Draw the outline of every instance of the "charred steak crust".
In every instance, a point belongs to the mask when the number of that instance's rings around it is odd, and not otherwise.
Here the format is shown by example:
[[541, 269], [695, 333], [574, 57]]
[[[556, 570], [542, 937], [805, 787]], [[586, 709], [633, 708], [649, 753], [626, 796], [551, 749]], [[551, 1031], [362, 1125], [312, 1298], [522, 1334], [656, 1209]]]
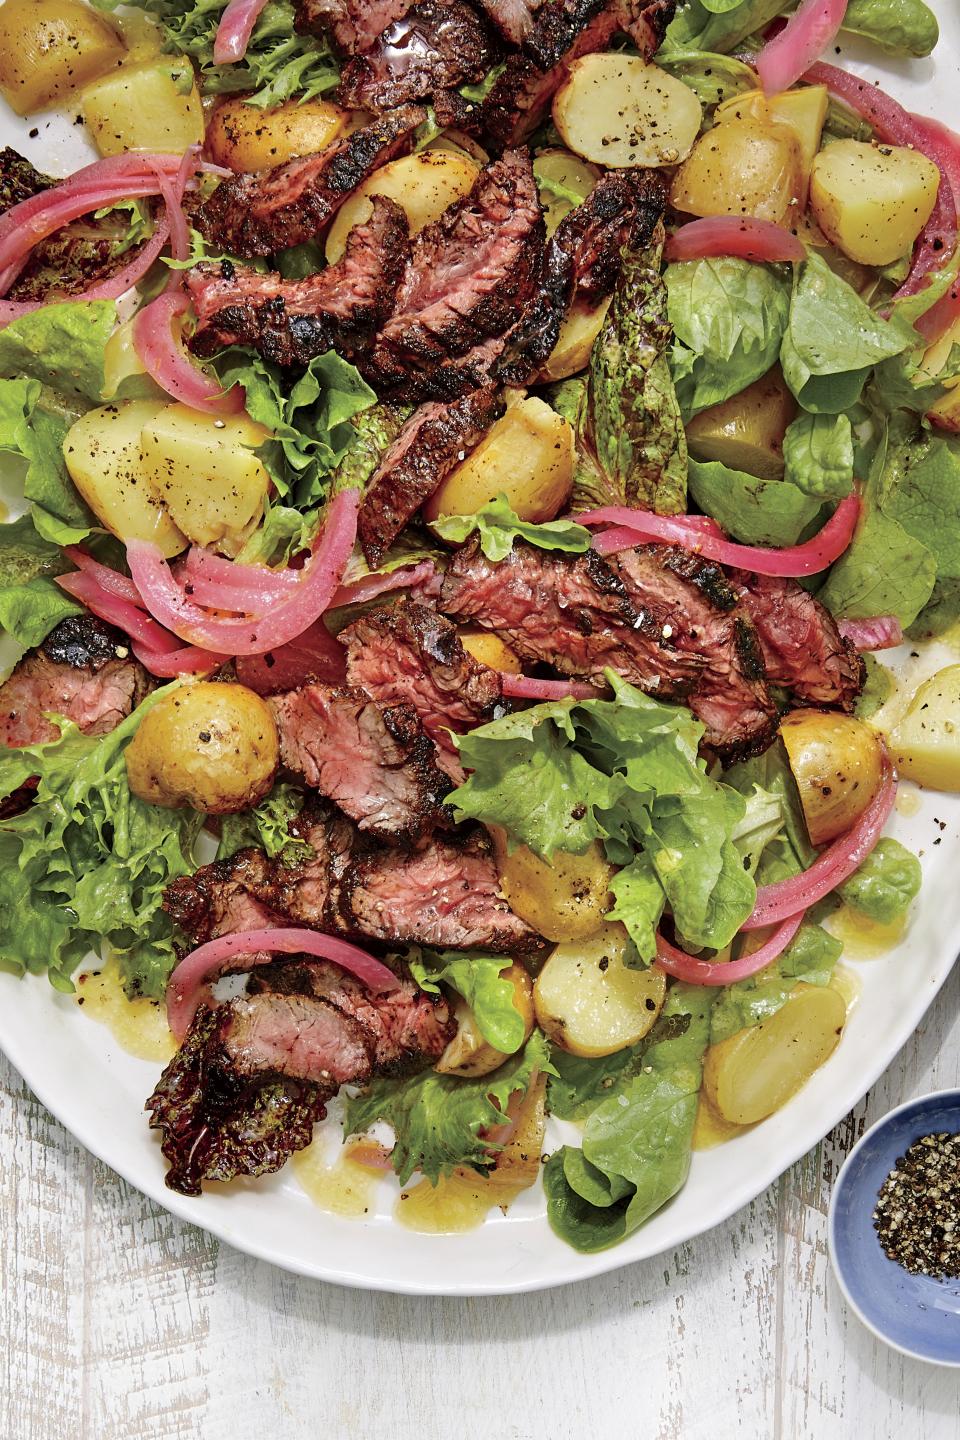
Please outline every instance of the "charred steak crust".
[[280, 737], [281, 763], [341, 808], [363, 831], [383, 840], [414, 841], [438, 825], [449, 826], [453, 819], [443, 803], [453, 784], [436, 763], [436, 744], [425, 734], [416, 711], [408, 704], [382, 709], [363, 691], [315, 684], [269, 699]]
[[785, 688], [801, 701], [852, 712], [866, 679], [866, 665], [854, 646], [842, 637], [830, 612], [793, 579], [759, 576], [735, 570], [729, 576], [743, 608], [752, 620], [768, 677], [774, 683]]
[[593, 551], [574, 556], [549, 553], [519, 542], [502, 563], [488, 562], [474, 540], [457, 550], [444, 578], [439, 606], [454, 617], [496, 631], [527, 661], [549, 664], [562, 674], [602, 680], [602, 671], [609, 666], [640, 688], [664, 700], [685, 701], [696, 688], [705, 664], [702, 656], [683, 653], [672, 644], [664, 609], [635, 603], [617, 571]]
[[520, 46], [532, 30], [534, 14], [538, 8], [538, 0], [479, 0], [480, 5], [487, 17], [501, 34], [511, 45]]
[[589, 23], [606, 7], [606, 0], [549, 0], [538, 9], [531, 32], [522, 45], [522, 53], [541, 70], [547, 72], [560, 63]]
[[368, 49], [387, 28], [402, 18], [410, 7], [412, 0], [299, 0], [295, 13], [294, 27], [299, 33], [329, 36], [337, 52], [342, 55], [353, 55]]
[[589, 196], [563, 219], [546, 247], [541, 277], [535, 293], [508, 339], [504, 355], [494, 368], [497, 378], [514, 385], [531, 381], [555, 347], [566, 312], [574, 301], [595, 304], [613, 291], [619, 273], [622, 252], [648, 245], [662, 219], [667, 197], [666, 183], [656, 171], [612, 171], [603, 176]]
[[403, 16], [388, 26], [369, 48], [346, 63], [342, 71], [337, 98], [346, 107], [382, 111], [469, 82], [480, 81], [498, 57], [498, 49], [481, 17], [463, 0], [419, 0]]
[[469, 195], [449, 206], [439, 220], [424, 228], [414, 239], [411, 255], [392, 314], [382, 329], [368, 367], [369, 378], [378, 390], [399, 390], [407, 384], [413, 394], [431, 393], [432, 371], [450, 361], [456, 362], [490, 341], [503, 338], [530, 297], [540, 271], [545, 233], [543, 217], [529, 153], [519, 148], [483, 169]]
[[368, 613], [341, 632], [339, 637], [347, 649], [347, 681], [364, 689], [383, 705], [412, 704], [430, 733], [448, 727], [460, 731], [506, 714], [510, 707], [503, 697], [499, 673], [475, 661], [464, 649], [454, 625], [432, 608], [409, 599]]
[[242, 258], [264, 256], [317, 237], [349, 195], [373, 170], [412, 147], [416, 127], [427, 118], [424, 109], [408, 104], [341, 139], [321, 153], [295, 159], [268, 170], [239, 175], [222, 182], [197, 211], [196, 223], [207, 242]]
[[55, 627], [40, 646], [26, 653], [0, 688], [0, 744], [17, 747], [56, 739], [58, 729], [46, 716], [52, 714], [65, 716], [87, 735], [104, 735], [117, 728], [153, 687], [153, 681], [139, 661], [130, 654], [128, 637], [90, 614], [65, 618]]
[[187, 285], [199, 323], [190, 344], [195, 353], [207, 357], [232, 344], [250, 345], [268, 360], [285, 367], [306, 367], [312, 359], [332, 348], [350, 358], [367, 347], [391, 308], [410, 250], [405, 212], [391, 199], [375, 195], [370, 218], [350, 231], [343, 257], [317, 274], [299, 281], [285, 280], [273, 273], [264, 273], [226, 261], [201, 263], [187, 272]]
[[479, 442], [488, 428], [505, 409], [496, 387], [488, 386], [448, 405], [433, 401], [421, 406], [407, 421], [373, 475], [363, 497], [358, 520], [359, 537], [367, 563], [375, 569], [398, 535], [449, 473]]

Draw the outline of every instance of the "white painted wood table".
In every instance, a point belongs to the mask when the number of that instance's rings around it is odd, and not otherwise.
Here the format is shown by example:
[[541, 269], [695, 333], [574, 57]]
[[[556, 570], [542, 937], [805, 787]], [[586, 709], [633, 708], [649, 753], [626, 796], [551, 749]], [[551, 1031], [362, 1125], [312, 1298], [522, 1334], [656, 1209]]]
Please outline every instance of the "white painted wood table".
[[739, 1215], [680, 1250], [578, 1286], [510, 1298], [426, 1300], [356, 1292], [299, 1279], [254, 1261], [166, 1214], [81, 1149], [0, 1060], [0, 1368], [0, 1440], [448, 1440], [541, 1440], [700, 1440], [780, 1440], [960, 1440], [960, 1374], [906, 1360], [876, 1342], [847, 1311], [829, 1272], [825, 1243], [827, 1202], [838, 1167], [865, 1124], [916, 1093], [960, 1084], [960, 966], [920, 1027], [868, 1097], [820, 1146]]

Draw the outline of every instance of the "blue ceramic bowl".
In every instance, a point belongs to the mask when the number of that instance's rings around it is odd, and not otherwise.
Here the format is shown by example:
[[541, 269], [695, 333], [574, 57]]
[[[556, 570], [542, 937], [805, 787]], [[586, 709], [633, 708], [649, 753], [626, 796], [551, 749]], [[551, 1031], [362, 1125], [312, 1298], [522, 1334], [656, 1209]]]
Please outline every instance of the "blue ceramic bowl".
[[960, 1133], [960, 1090], [947, 1090], [920, 1097], [893, 1110], [867, 1131], [850, 1153], [838, 1177], [831, 1200], [828, 1231], [831, 1260], [839, 1284], [847, 1300], [864, 1324], [878, 1337], [906, 1355], [933, 1363], [960, 1367], [960, 1278], [939, 1280], [911, 1274], [885, 1255], [871, 1220], [879, 1190], [892, 1168], [913, 1141], [932, 1132]]

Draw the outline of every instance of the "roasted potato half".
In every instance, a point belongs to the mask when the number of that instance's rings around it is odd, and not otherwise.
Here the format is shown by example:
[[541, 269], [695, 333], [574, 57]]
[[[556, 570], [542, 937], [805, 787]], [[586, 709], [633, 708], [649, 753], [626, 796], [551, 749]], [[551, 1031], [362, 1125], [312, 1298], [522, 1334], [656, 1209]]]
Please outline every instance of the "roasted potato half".
[[558, 945], [546, 962], [533, 987], [537, 1022], [558, 1047], [583, 1057], [601, 1057], [634, 1044], [649, 1032], [659, 1015], [666, 997], [666, 977], [660, 969], [630, 969], [623, 962], [629, 944], [626, 933], [620, 925], [607, 924], [591, 938]]
[[782, 224], [792, 217], [803, 189], [802, 159], [799, 141], [789, 128], [748, 118], [719, 124], [702, 136], [674, 176], [670, 200], [676, 210], [697, 216], [746, 215]]
[[247, 172], [271, 168], [296, 157], [322, 151], [341, 135], [347, 124], [348, 112], [329, 102], [319, 99], [300, 102], [292, 100], [268, 111], [248, 104], [242, 96], [225, 99], [214, 111], [207, 129], [206, 148], [212, 160], [237, 172]]
[[693, 91], [681, 81], [638, 56], [609, 52], [585, 55], [569, 64], [567, 79], [555, 95], [552, 107], [553, 121], [566, 147], [588, 161], [610, 168], [672, 166], [689, 154], [702, 122], [702, 106]]
[[108, 70], [121, 64], [126, 53], [119, 31], [106, 16], [78, 0], [6, 0], [0, 8], [0, 92], [15, 112], [23, 115], [52, 106]]
[[593, 346], [601, 329], [611, 302], [610, 296], [597, 303], [575, 302], [564, 317], [556, 343], [538, 378], [541, 382], [561, 380], [584, 370], [589, 363]]
[[797, 786], [810, 839], [815, 846], [823, 845], [843, 834], [855, 824], [880, 788], [883, 777], [883, 755], [880, 739], [872, 728], [855, 717], [808, 709], [792, 711], [782, 720], [780, 731]]
[[266, 702], [252, 690], [234, 683], [198, 682], [166, 692], [146, 713], [124, 755], [131, 791], [147, 803], [170, 808], [189, 806], [205, 814], [235, 813], [255, 805], [270, 790], [279, 762], [279, 742], [273, 716]]
[[831, 143], [815, 157], [811, 173], [810, 204], [821, 229], [830, 241], [857, 263], [878, 266], [890, 264], [907, 254], [932, 213], [940, 182], [940, 171], [931, 159], [908, 147], [868, 144], [850, 139]]
[[699, 412], [686, 426], [689, 450], [700, 461], [718, 461], [736, 470], [768, 480], [781, 479], [784, 472], [783, 441], [786, 430], [798, 412], [796, 402], [787, 388], [778, 366], [730, 399]]
[[349, 230], [368, 219], [372, 211], [371, 196], [381, 195], [394, 200], [406, 213], [411, 234], [415, 235], [427, 225], [439, 219], [448, 206], [470, 193], [480, 171], [478, 163], [461, 151], [425, 150], [388, 163], [378, 169], [354, 191], [337, 213], [328, 233], [325, 248], [327, 262], [334, 263], [343, 255]]
[[614, 872], [596, 842], [582, 856], [556, 850], [549, 863], [521, 844], [510, 851], [505, 831], [492, 825], [490, 829], [502, 890], [512, 910], [548, 940], [555, 942], [578, 941], [595, 934], [610, 906], [609, 884]]
[[929, 788], [953, 792], [960, 792], [960, 664], [943, 668], [919, 686], [905, 714], [890, 737], [893, 760], [901, 774]]
[[171, 57], [162, 57], [137, 64], [123, 65], [86, 87], [83, 93], [83, 116], [102, 157], [139, 149], [168, 153], [181, 153], [204, 139], [203, 109], [190, 61]]
[[[456, 1009], [458, 1025], [457, 1032], [434, 1067], [440, 1073], [472, 1077], [483, 1076], [497, 1069], [507, 1058], [506, 1054], [494, 1048], [483, 1036], [472, 1010], [462, 1002]], [[510, 980], [514, 988], [513, 1004], [524, 1021], [524, 1044], [531, 1033], [534, 1023], [533, 986], [529, 975], [522, 965], [515, 963], [502, 977]]]
[[833, 1052], [839, 1042], [846, 1018], [846, 1005], [835, 989], [799, 984], [781, 1009], [758, 1025], [740, 1031], [708, 1049], [704, 1062], [703, 1086], [709, 1101], [723, 1119], [738, 1125], [753, 1124], [771, 1115], [796, 1093]]

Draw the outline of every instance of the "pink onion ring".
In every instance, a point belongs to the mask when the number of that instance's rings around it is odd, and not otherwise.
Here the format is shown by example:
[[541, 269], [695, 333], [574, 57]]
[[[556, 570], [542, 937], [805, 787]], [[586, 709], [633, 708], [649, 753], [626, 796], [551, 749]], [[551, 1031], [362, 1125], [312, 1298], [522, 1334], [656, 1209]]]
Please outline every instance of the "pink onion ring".
[[800, 5], [781, 31], [766, 43], [753, 63], [766, 94], [778, 94], [790, 88], [831, 43], [841, 28], [847, 7], [847, 0], [801, 0]]
[[603, 692], [590, 684], [583, 682], [563, 680], [554, 680], [534, 678], [498, 670], [501, 680], [503, 694], [509, 697], [545, 701], [571, 698], [580, 699], [597, 699]]
[[182, 203], [187, 183], [194, 173], [199, 161], [199, 146], [195, 145], [186, 150], [176, 176], [172, 178], [160, 167], [154, 167], [160, 192], [165, 204], [170, 228], [172, 258], [180, 261], [186, 260], [190, 253], [190, 234]]
[[220, 382], [193, 363], [179, 338], [175, 338], [172, 329], [174, 319], [189, 308], [189, 299], [183, 291], [166, 291], [138, 313], [133, 322], [132, 333], [135, 350], [146, 371], [159, 386], [176, 400], [194, 409], [217, 414], [234, 414], [243, 410], [245, 393], [240, 385], [234, 385], [225, 393]]
[[844, 835], [829, 845], [806, 871], [795, 877], [758, 889], [755, 909], [741, 928], [746, 931], [777, 923], [808, 908], [830, 893], [853, 873], [874, 848], [893, 807], [897, 790], [897, 781], [886, 753], [884, 759], [884, 778], [880, 788], [855, 825]]
[[260, 654], [274, 650], [298, 637], [324, 613], [337, 590], [356, 538], [359, 492], [351, 489], [339, 492], [330, 503], [324, 527], [314, 545], [314, 549], [289, 597], [262, 613], [255, 602], [238, 593], [237, 604], [247, 611], [247, 619], [228, 619], [213, 615], [188, 600], [157, 546], [137, 540], [127, 544], [128, 567], [150, 613], [183, 641], [207, 649], [236, 656]]
[[[928, 117], [914, 115], [910, 117], [925, 135], [925, 143], [929, 153], [947, 177], [952, 195], [954, 212], [954, 229], [957, 230], [957, 214], [960, 210], [960, 137], [939, 122]], [[950, 290], [914, 322], [916, 328], [930, 344], [942, 336], [960, 315], [960, 278], [955, 278]], [[915, 263], [908, 278], [894, 296], [894, 300], [910, 295], [921, 288], [923, 276], [917, 274], [918, 267]], [[943, 252], [932, 242], [927, 258], [928, 268], [932, 272], [943, 262]], [[942, 184], [938, 199], [944, 188]]]
[[167, 1015], [170, 1029], [177, 1041], [182, 1041], [201, 1001], [203, 988], [223, 969], [226, 962], [260, 953], [277, 954], [311, 954], [331, 961], [352, 974], [370, 989], [378, 993], [389, 992], [399, 988], [399, 981], [390, 969], [358, 947], [345, 941], [313, 930], [289, 927], [235, 932], [204, 943], [183, 959], [172, 972], [167, 987]]
[[382, 575], [370, 575], [340, 587], [333, 599], [330, 608], [360, 604], [384, 594], [400, 589], [415, 588], [428, 583], [434, 579], [437, 573], [432, 561], [424, 560], [411, 567], [403, 567]]
[[842, 619], [837, 622], [840, 634], [860, 651], [873, 651], [896, 647], [903, 643], [904, 637], [902, 627], [898, 618], [891, 614], [861, 619]]
[[608, 524], [628, 528], [650, 539], [690, 546], [695, 543], [700, 544], [700, 537], [712, 537], [718, 540], [725, 540], [724, 532], [715, 520], [707, 516], [693, 515], [659, 515], [653, 512], [622, 506], [608, 506], [572, 515], [572, 519], [581, 525], [590, 526]]
[[[860, 512], [860, 498], [854, 493], [841, 500], [833, 515], [816, 535], [803, 544], [778, 550], [739, 544], [706, 536], [680, 542], [705, 557], [726, 565], [749, 570], [757, 574], [787, 577], [809, 576], [828, 568], [848, 547], [853, 537]], [[605, 555], [631, 548], [651, 537], [651, 529], [644, 511], [637, 511], [638, 523], [636, 528], [625, 526], [602, 532], [594, 538], [593, 547], [599, 554]]]
[[209, 674], [225, 665], [231, 657], [203, 650], [192, 645], [162, 652], [133, 640], [130, 646], [135, 656], [151, 673], [159, 678], [175, 678], [182, 675], [195, 674]]
[[758, 262], [797, 262], [806, 259], [806, 248], [796, 235], [776, 223], [748, 217], [717, 216], [692, 221], [681, 226], [667, 241], [664, 254], [667, 261], [684, 261], [713, 256], [735, 256]]
[[786, 918], [764, 944], [751, 954], [729, 962], [714, 962], [691, 956], [670, 943], [658, 932], [656, 936], [657, 954], [656, 966], [679, 981], [707, 986], [723, 986], [745, 979], [770, 965], [789, 945], [798, 931], [803, 919], [802, 912]]
[[103, 590], [143, 610], [145, 606], [133, 581], [95, 559], [79, 546], [65, 546], [63, 551], [78, 569], [92, 576]]
[[[131, 638], [131, 648], [136, 656], [154, 676], [169, 677], [186, 673], [208, 672], [221, 667], [231, 657], [191, 647], [181, 647], [176, 638], [145, 614], [138, 606], [109, 588], [99, 575], [88, 571], [57, 577], [57, 582], [64, 590], [82, 602], [89, 611], [120, 629]], [[108, 575], [114, 575], [117, 582], [126, 579], [95, 562], [90, 562]]]
[[255, 24], [268, 0], [230, 0], [224, 11], [216, 31], [213, 48], [214, 62], [218, 65], [238, 62], [244, 58]]
[[274, 570], [262, 565], [243, 565], [216, 555], [194, 545], [178, 568], [178, 580], [183, 582], [195, 603], [215, 608], [242, 612], [253, 607], [259, 612], [289, 597], [302, 578], [302, 572], [291, 568]]

